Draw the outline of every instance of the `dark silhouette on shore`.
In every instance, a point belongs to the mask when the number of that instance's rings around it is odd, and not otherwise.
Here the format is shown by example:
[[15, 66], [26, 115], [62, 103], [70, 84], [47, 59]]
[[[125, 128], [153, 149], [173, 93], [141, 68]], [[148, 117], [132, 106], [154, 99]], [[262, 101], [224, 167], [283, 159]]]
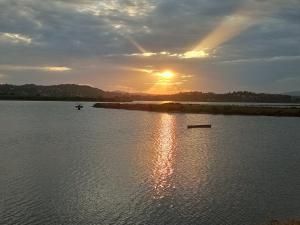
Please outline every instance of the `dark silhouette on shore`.
[[103, 91], [103, 90], [85, 85], [67, 84], [44, 86], [31, 84], [21, 85], [0, 84], [0, 100], [31, 100], [54, 101], [54, 100], [61, 101], [86, 101], [109, 102], [119, 102], [142, 101], [179, 101], [202, 102], [246, 102], [269, 103], [300, 103], [300, 97], [282, 94], [276, 94], [256, 93], [244, 91], [235, 92], [231, 92], [223, 94], [210, 93], [205, 93], [196, 91], [190, 92], [183, 92], [175, 94], [165, 95], [144, 94], [120, 92], [118, 91]]
[[97, 103], [93, 105], [96, 108], [124, 109], [129, 110], [134, 110], [147, 111], [158, 112], [181, 113], [211, 114], [234, 115], [264, 116], [279, 116], [296, 117], [300, 117], [300, 108], [292, 107], [277, 107], [255, 106], [227, 105], [216, 105], [194, 104], [166, 103], [162, 104], [137, 104], [115, 103]]
[[47, 86], [36, 85], [32, 84], [20, 85], [21, 86], [16, 85], [0, 84], [0, 100], [29, 100], [52, 101], [90, 101], [113, 102], [118, 102], [131, 101], [131, 99], [127, 96], [116, 94], [112, 92], [106, 92], [100, 89], [92, 87], [86, 85], [66, 84], [55, 85]]

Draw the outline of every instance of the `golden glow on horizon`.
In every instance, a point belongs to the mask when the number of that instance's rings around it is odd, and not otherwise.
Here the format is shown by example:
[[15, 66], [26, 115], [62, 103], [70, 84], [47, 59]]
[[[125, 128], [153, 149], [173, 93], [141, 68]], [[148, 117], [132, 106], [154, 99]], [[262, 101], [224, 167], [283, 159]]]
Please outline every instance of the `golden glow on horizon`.
[[180, 74], [170, 69], [162, 70], [158, 70], [151, 67], [142, 68], [126, 67], [120, 67], [120, 69], [137, 72], [142, 73], [146, 76], [148, 81], [145, 85], [151, 85], [151, 86], [148, 90], [144, 91], [145, 93], [152, 94], [172, 94], [177, 93], [182, 91], [181, 85], [189, 78], [193, 77], [192, 75], [184, 74]]
[[177, 93], [181, 91], [179, 87], [178, 87], [180, 84], [179, 85], [174, 83], [169, 84], [165, 83], [158, 82], [160, 83], [155, 83], [146, 93], [150, 94], [163, 95], [169, 94], [173, 94]]
[[155, 71], [150, 74], [154, 75], [158, 77], [158, 79], [153, 85], [147, 92], [147, 93], [154, 94], [170, 94], [177, 93], [179, 89], [178, 86], [182, 84], [180, 81], [176, 81], [175, 79], [176, 73], [170, 70], [165, 70], [161, 71]]
[[132, 71], [138, 72], [145, 73], [156, 76], [159, 78], [159, 81], [168, 81], [175, 77], [176, 75], [176, 73], [171, 70], [160, 70], [146, 69], [130, 67], [122, 67], [122, 69]]
[[174, 73], [173, 72], [169, 70], [166, 70], [164, 71], [160, 73], [159, 72], [159, 76], [166, 79], [170, 79], [170, 78], [174, 77]]

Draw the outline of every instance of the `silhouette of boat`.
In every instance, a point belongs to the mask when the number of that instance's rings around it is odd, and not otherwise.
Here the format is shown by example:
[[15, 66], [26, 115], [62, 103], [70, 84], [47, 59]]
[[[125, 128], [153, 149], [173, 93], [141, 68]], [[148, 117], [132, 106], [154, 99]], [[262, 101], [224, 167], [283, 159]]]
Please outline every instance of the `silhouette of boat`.
[[76, 104], [75, 107], [77, 110], [81, 110], [83, 107], [84, 106], [80, 104]]
[[209, 128], [213, 127], [209, 124], [205, 124], [203, 125], [188, 125], [188, 129], [197, 128]]

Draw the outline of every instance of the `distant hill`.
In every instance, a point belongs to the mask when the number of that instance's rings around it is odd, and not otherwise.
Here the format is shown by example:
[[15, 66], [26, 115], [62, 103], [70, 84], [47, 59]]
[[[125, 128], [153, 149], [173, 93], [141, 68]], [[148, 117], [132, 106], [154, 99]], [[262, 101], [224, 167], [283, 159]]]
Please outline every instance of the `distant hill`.
[[0, 84], [0, 100], [45, 100], [80, 101], [113, 101], [111, 102], [120, 101], [169, 101], [212, 102], [250, 102], [273, 103], [300, 103], [300, 97], [280, 94], [271, 94], [247, 92], [248, 91], [233, 92], [222, 94], [196, 92], [198, 91], [190, 92], [186, 92], [168, 95], [156, 95], [136, 93], [114, 92], [103, 91], [103, 90], [85, 85], [65, 84], [46, 86], [31, 84], [16, 86], [18, 85]]
[[284, 93], [284, 94], [292, 96], [299, 96], [300, 98], [300, 91], [294, 91], [292, 92], [288, 92]]
[[3, 84], [5, 85], [0, 85], [0, 95], [12, 96], [37, 97], [91, 97], [96, 98], [103, 95], [105, 93], [102, 90], [88, 86], [80, 85], [69, 84], [65, 84], [49, 86], [41, 86], [32, 84], [28, 84], [19, 86], [13, 85], [9, 85]]
[[92, 87], [85, 85], [65, 84], [46, 86], [32, 84], [20, 85], [21, 86], [5, 84], [0, 84], [0, 99], [5, 100], [13, 99], [26, 100], [67, 100], [106, 101], [122, 101], [125, 99], [121, 99], [121, 95], [117, 96], [114, 95], [97, 88]]

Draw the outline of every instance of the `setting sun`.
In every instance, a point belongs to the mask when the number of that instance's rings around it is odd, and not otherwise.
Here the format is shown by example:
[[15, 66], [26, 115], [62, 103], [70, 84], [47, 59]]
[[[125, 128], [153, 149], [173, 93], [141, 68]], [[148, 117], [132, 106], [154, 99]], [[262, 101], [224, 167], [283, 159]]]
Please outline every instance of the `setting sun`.
[[159, 74], [162, 78], [164, 78], [168, 79], [173, 77], [174, 75], [175, 74], [171, 71], [167, 70], [162, 72]]

